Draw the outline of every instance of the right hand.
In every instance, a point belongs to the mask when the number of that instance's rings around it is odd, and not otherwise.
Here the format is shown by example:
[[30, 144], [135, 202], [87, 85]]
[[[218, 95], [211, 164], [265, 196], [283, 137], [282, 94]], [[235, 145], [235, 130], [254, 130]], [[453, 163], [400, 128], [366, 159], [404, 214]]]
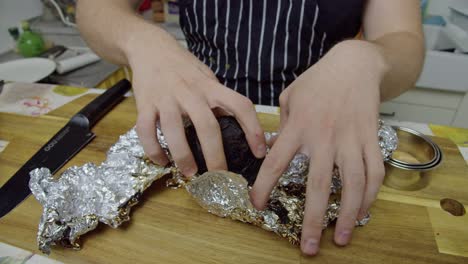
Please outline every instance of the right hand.
[[183, 122], [183, 117], [188, 117], [194, 125], [202, 148], [208, 170], [227, 170], [220, 129], [213, 110], [217, 113], [225, 114], [234, 116], [240, 124], [245, 134], [250, 147], [255, 156], [259, 158], [265, 156], [266, 150], [263, 131], [257, 118], [254, 106], [249, 99], [220, 84], [211, 70], [177, 42], [173, 37], [158, 28], [156, 32], [143, 34], [132, 43], [128, 50], [127, 57], [133, 72], [133, 84], [138, 113], [136, 129], [145, 152], [149, 159], [160, 165], [165, 165], [169, 162], [156, 137], [156, 122], [159, 121], [173, 159], [182, 173], [187, 176], [193, 176], [198, 169], [186, 139]]

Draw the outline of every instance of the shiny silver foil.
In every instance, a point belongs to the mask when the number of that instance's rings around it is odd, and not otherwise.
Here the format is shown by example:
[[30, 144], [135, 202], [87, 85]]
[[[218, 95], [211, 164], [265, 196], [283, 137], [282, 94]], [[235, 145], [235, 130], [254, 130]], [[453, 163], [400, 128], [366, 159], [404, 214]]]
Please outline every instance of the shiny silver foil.
[[[248, 192], [249, 188], [247, 182], [242, 176], [229, 172], [207, 172], [194, 178], [184, 185], [187, 190], [203, 208], [212, 213], [221, 217], [227, 217], [259, 226], [266, 230], [274, 232], [280, 236], [287, 239], [293, 244], [300, 244], [302, 225], [304, 213], [306, 184], [309, 165], [309, 159], [306, 155], [299, 153], [293, 159], [286, 170], [281, 176], [271, 195], [266, 209], [262, 211], [256, 210], [251, 203]], [[332, 173], [332, 183], [330, 187], [331, 193], [328, 206], [323, 221], [323, 229], [337, 219], [339, 215], [342, 184], [338, 167], [335, 166]], [[398, 141], [395, 130], [380, 123], [378, 135], [383, 159], [388, 160], [397, 147]], [[362, 219], [356, 220], [356, 226], [364, 226], [370, 219], [370, 213]], [[267, 142], [272, 140], [275, 134], [266, 133]]]
[[[89, 163], [79, 167], [72, 167], [65, 171], [56, 181], [47, 169], [37, 169], [31, 172], [30, 188], [34, 196], [43, 206], [43, 213], [40, 221], [37, 239], [40, 250], [49, 254], [52, 245], [59, 244], [63, 246], [80, 249], [78, 237], [96, 228], [100, 221], [115, 228], [128, 219], [131, 207], [137, 203], [143, 191], [155, 181], [165, 175], [172, 174], [172, 178], [168, 180], [168, 186], [173, 187], [184, 186], [190, 195], [206, 210], [216, 215], [254, 224], [288, 239], [291, 243], [298, 244], [300, 240], [305, 199], [305, 187], [309, 165], [309, 158], [303, 154], [297, 154], [279, 180], [271, 195], [266, 209], [262, 211], [256, 210], [250, 202], [247, 181], [240, 175], [228, 172], [208, 172], [202, 175], [197, 175], [188, 180], [182, 176], [175, 165], [165, 168], [155, 165], [147, 160], [134, 128], [119, 138], [117, 143], [111, 147], [107, 154], [107, 159], [99, 166]], [[331, 194], [327, 211], [323, 221], [324, 228], [339, 216], [341, 183], [338, 167], [333, 170]], [[397, 146], [396, 131], [380, 123], [379, 139], [384, 159], [388, 159]], [[162, 146], [170, 156], [164, 137], [158, 127], [158, 138]], [[365, 225], [369, 219], [369, 216], [355, 223], [359, 225]], [[269, 142], [273, 140], [275, 133], [266, 133]]]
[[130, 208], [137, 203], [140, 196], [145, 189], [150, 186], [152, 182], [171, 172], [171, 168], [164, 168], [153, 164], [144, 158], [144, 152], [134, 129], [120, 137], [119, 141], [108, 151], [106, 160], [98, 166], [90, 162], [79, 167], [71, 167], [64, 172], [59, 179], [55, 180], [48, 169], [43, 168], [32, 171], [29, 185], [32, 193], [43, 206], [43, 213], [40, 221], [37, 239], [39, 248], [43, 253], [50, 253], [50, 246], [56, 244], [79, 249], [78, 237], [83, 234], [95, 229], [100, 221], [115, 228], [129, 219]]

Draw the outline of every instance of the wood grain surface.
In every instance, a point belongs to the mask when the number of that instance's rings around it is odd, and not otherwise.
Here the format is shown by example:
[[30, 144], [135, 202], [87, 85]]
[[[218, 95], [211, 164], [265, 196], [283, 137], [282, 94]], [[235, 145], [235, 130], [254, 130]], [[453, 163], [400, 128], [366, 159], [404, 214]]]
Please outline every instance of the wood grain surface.
[[[455, 200], [468, 207], [468, 170], [465, 162], [452, 142], [443, 138], [433, 138], [442, 149], [444, 156], [443, 164], [434, 171], [418, 174], [411, 174], [389, 169], [377, 201], [371, 210], [372, 218], [366, 227], [356, 229], [351, 245], [343, 248], [335, 246], [332, 241], [333, 227], [325, 230], [319, 255], [313, 258], [302, 256], [299, 249], [272, 233], [250, 225], [211, 215], [197, 205], [184, 190], [165, 189], [163, 181], [157, 182], [146, 191], [140, 203], [133, 210], [130, 222], [117, 229], [100, 224], [98, 228], [82, 237], [82, 251], [54, 247], [50, 257], [68, 263], [243, 263], [439, 263], [468, 263], [468, 215], [454, 216], [440, 208], [440, 199], [447, 198]], [[0, 157], [0, 186], [77, 112], [97, 95], [86, 95], [42, 117], [30, 117], [0, 113], [0, 139], [11, 141]], [[136, 118], [135, 104], [133, 98], [127, 98], [96, 125], [93, 129], [97, 137], [64, 167], [79, 165], [88, 162], [98, 163], [104, 160], [106, 151], [117, 139], [134, 125]], [[36, 234], [42, 207], [31, 195], [9, 214], [0, 220], [0, 241], [37, 253]], [[278, 116], [259, 114], [262, 124], [266, 130], [275, 130], [278, 124]]]

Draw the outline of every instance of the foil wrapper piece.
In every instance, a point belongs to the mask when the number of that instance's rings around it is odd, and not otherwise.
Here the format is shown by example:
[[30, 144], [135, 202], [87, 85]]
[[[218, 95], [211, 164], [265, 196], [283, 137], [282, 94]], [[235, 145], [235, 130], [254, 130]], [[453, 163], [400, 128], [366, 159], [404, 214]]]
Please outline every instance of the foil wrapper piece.
[[[249, 199], [239, 199], [239, 197], [249, 197], [247, 185], [248, 185], [247, 181], [241, 175], [226, 171], [216, 171], [212, 172], [207, 172], [193, 179], [186, 184], [186, 189], [199, 204], [209, 212], [221, 217], [226, 217], [228, 216], [236, 220], [252, 223], [256, 220], [258, 213], [251, 203]], [[207, 192], [207, 187], [210, 190]]]
[[55, 180], [48, 169], [44, 168], [33, 170], [30, 174], [31, 178], [29, 185], [32, 193], [43, 206], [43, 213], [40, 221], [37, 239], [40, 250], [45, 253], [50, 253], [50, 247], [56, 244], [79, 249], [78, 239], [83, 234], [95, 229], [100, 221], [114, 228], [129, 220], [130, 208], [137, 203], [140, 196], [145, 189], [150, 186], [152, 182], [171, 172], [171, 169], [158, 166], [145, 159], [143, 150], [134, 129], [119, 138], [118, 142], [108, 150], [107, 158], [99, 167], [91, 162], [79, 167], [71, 167], [64, 172], [59, 179]]
[[[210, 212], [221, 217], [229, 217], [236, 220], [253, 224], [261, 227], [266, 230], [274, 232], [280, 236], [287, 239], [293, 244], [299, 244], [301, 239], [302, 223], [304, 215], [305, 195], [308, 170], [314, 164], [309, 164], [309, 158], [305, 155], [300, 153], [295, 156], [271, 193], [266, 209], [262, 211], [256, 210], [251, 203], [248, 191], [249, 187], [246, 180], [240, 175], [229, 172], [207, 172], [185, 183], [185, 187], [192, 197], [204, 208]], [[326, 212], [323, 219], [323, 229], [339, 217], [342, 184], [339, 172], [339, 168], [335, 166], [332, 173], [332, 183], [330, 187], [331, 194]], [[378, 134], [383, 160], [388, 160], [397, 146], [398, 140], [395, 131], [381, 122]], [[364, 226], [370, 221], [370, 213], [367, 216], [356, 221], [356, 226]], [[266, 133], [266, 139], [271, 140], [276, 134]]]
[[[262, 211], [255, 209], [251, 203], [248, 191], [249, 189], [247, 182], [242, 176], [231, 172], [223, 171], [219, 171], [207, 172], [185, 183], [185, 188], [198, 203], [198, 204], [209, 212], [221, 217], [228, 217], [232, 219], [256, 225], [266, 230], [274, 232], [282, 237], [287, 238], [292, 244], [300, 244], [300, 239], [305, 201], [305, 183], [309, 160], [305, 159], [303, 154], [297, 154], [291, 162], [289, 168], [285, 171], [280, 179], [279, 183], [274, 189], [271, 195], [266, 209]], [[338, 217], [340, 202], [336, 200], [331, 200], [323, 220], [323, 228], [325, 228]], [[331, 187], [340, 190], [342, 185], [338, 174], [333, 174], [334, 182], [338, 184]]]
[[379, 132], [378, 130], [379, 145], [381, 149], [383, 159], [386, 161], [390, 158], [393, 153], [397, 148], [398, 144], [398, 139], [396, 131], [390, 126], [383, 125], [383, 121], [379, 121]]

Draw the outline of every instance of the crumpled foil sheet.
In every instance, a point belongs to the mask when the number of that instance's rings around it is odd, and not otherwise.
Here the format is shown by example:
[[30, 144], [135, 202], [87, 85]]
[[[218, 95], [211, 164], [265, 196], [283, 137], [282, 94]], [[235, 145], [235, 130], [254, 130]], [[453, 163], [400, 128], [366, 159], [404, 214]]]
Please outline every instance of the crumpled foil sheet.
[[[167, 174], [172, 174], [172, 178], [167, 181], [170, 187], [184, 186], [203, 208], [216, 215], [254, 224], [288, 239], [292, 243], [297, 244], [300, 240], [305, 198], [305, 186], [309, 163], [308, 157], [302, 154], [297, 154], [281, 177], [271, 196], [266, 210], [258, 211], [252, 205], [249, 198], [247, 182], [242, 176], [227, 172], [210, 172], [192, 177], [189, 181], [182, 177], [176, 166], [163, 168], [148, 161], [145, 157], [144, 152], [134, 128], [120, 137], [115, 145], [111, 147], [107, 154], [107, 159], [99, 166], [89, 163], [79, 167], [72, 167], [65, 171], [56, 181], [47, 169], [37, 169], [31, 172], [30, 188], [34, 196], [43, 206], [43, 214], [40, 221], [37, 239], [40, 251], [49, 253], [52, 245], [58, 245], [80, 249], [78, 238], [82, 235], [96, 228], [100, 221], [115, 228], [128, 220], [131, 207], [137, 203], [143, 191], [156, 180]], [[333, 171], [330, 202], [324, 220], [324, 228], [339, 216], [341, 183], [337, 166]], [[388, 159], [397, 146], [396, 131], [380, 123], [379, 139], [384, 159]], [[157, 137], [168, 154], [167, 145], [159, 128]], [[369, 216], [355, 223], [359, 225], [365, 225], [369, 219]], [[267, 142], [274, 137], [275, 133], [266, 133]]]
[[90, 162], [79, 167], [71, 167], [64, 172], [59, 179], [55, 180], [48, 169], [44, 168], [33, 170], [30, 174], [31, 178], [29, 185], [32, 193], [43, 206], [43, 212], [40, 222], [37, 238], [39, 249], [43, 252], [48, 254], [52, 245], [59, 244], [63, 246], [79, 249], [78, 237], [83, 234], [96, 228], [100, 221], [115, 228], [129, 219], [130, 208], [137, 203], [142, 192], [156, 180], [171, 172], [171, 168], [164, 168], [153, 164], [144, 158], [144, 152], [134, 128], [120, 138], [118, 142], [108, 151], [106, 160], [98, 166]]
[[[280, 178], [277, 186], [273, 189], [266, 209], [262, 211], [255, 209], [250, 201], [248, 183], [242, 176], [231, 172], [223, 171], [207, 172], [199, 176], [195, 176], [191, 181], [186, 182], [185, 187], [198, 204], [209, 212], [221, 217], [228, 217], [232, 219], [253, 224], [286, 238], [293, 244], [299, 244], [304, 214], [306, 182], [309, 160], [305, 154], [297, 154], [286, 171]], [[331, 195], [325, 216], [323, 220], [323, 228], [325, 228], [338, 217], [340, 207], [339, 194], [342, 187], [337, 168], [335, 168], [332, 175]], [[366, 224], [370, 218], [370, 214], [363, 219], [359, 220], [356, 225], [361, 226]]]
[[[256, 210], [251, 203], [248, 191], [249, 187], [246, 180], [240, 175], [226, 171], [208, 172], [194, 178], [184, 184], [186, 189], [199, 204], [209, 212], [221, 217], [227, 217], [259, 226], [266, 230], [274, 232], [280, 236], [287, 239], [293, 244], [299, 244], [301, 239], [302, 221], [304, 216], [305, 196], [306, 184], [309, 165], [309, 159], [306, 155], [299, 153], [291, 161], [286, 171], [282, 175], [272, 192], [266, 209], [262, 211]], [[342, 184], [338, 167], [335, 166], [332, 173], [332, 183], [330, 187], [331, 193], [328, 206], [323, 221], [323, 229], [337, 219], [339, 215]], [[398, 141], [396, 131], [380, 122], [378, 135], [383, 159], [388, 160], [397, 147]], [[366, 225], [370, 219], [370, 213], [367, 216], [356, 221], [356, 226]], [[266, 133], [267, 143], [274, 135]]]

